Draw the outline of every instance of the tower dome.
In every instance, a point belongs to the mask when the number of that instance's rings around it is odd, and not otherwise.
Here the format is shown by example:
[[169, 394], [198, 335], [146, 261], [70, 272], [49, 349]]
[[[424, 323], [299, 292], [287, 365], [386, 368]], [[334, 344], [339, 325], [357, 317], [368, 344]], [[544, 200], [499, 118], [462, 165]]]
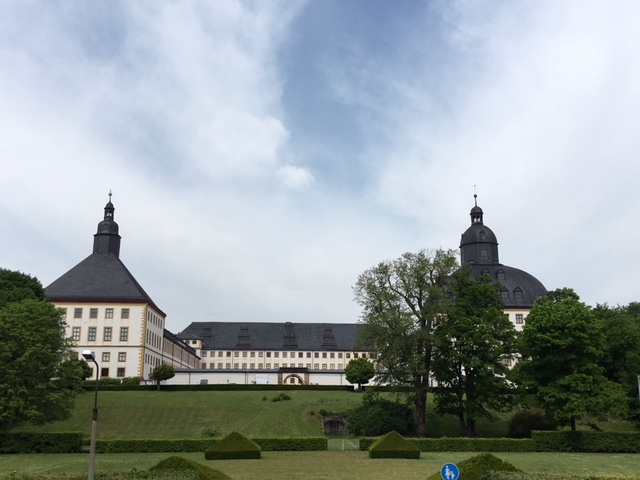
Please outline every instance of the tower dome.
[[104, 255], [111, 253], [118, 257], [119, 257], [120, 244], [121, 238], [119, 234], [119, 228], [114, 219], [114, 214], [115, 208], [111, 201], [111, 191], [109, 194], [109, 200], [104, 209], [104, 218], [98, 225], [97, 232], [94, 236], [93, 254]]
[[462, 268], [470, 268], [472, 278], [484, 274], [488, 275], [495, 281], [500, 284], [502, 296], [506, 308], [531, 308], [536, 299], [547, 294], [547, 290], [541, 282], [527, 272], [499, 263], [498, 242], [496, 236], [492, 230], [483, 223], [483, 211], [477, 204], [477, 195], [474, 195], [474, 207], [470, 210], [471, 224], [461, 237], [460, 250]]

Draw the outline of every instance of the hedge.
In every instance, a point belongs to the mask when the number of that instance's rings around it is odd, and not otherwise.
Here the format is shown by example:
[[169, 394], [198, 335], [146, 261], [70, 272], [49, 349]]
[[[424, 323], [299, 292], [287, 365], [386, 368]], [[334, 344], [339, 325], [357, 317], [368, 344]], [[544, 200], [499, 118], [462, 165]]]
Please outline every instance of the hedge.
[[79, 432], [61, 433], [45, 433], [18, 432], [14, 433], [0, 433], [0, 454], [51, 453], [73, 453], [79, 450], [82, 444], [83, 437], [83, 433]]
[[640, 453], [640, 433], [636, 432], [614, 432], [568, 431], [532, 431], [532, 438], [536, 443], [538, 451], [543, 452], [572, 452], [595, 453]]
[[[101, 453], [156, 453], [203, 452], [213, 445], [220, 441], [220, 439], [208, 438], [210, 439], [158, 439], [136, 440], [98, 440], [96, 444], [96, 452]], [[251, 439], [260, 446], [263, 451], [324, 451], [328, 450], [327, 437], [294, 437], [292, 438], [257, 438]]]
[[[464, 437], [460, 438], [408, 438], [406, 439], [417, 446], [421, 452], [533, 452], [537, 451], [535, 441], [528, 439], [492, 438], [469, 438]], [[366, 437], [360, 439], [360, 450], [368, 450], [369, 446], [375, 442], [378, 438]]]

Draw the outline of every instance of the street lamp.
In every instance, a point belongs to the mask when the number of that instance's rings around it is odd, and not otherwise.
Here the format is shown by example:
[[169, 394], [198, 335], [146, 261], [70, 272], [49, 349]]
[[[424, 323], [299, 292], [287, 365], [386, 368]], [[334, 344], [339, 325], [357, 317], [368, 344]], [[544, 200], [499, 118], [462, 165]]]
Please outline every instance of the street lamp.
[[88, 480], [94, 480], [95, 474], [96, 444], [98, 413], [98, 406], [97, 402], [98, 396], [98, 381], [99, 367], [94, 354], [91, 350], [84, 350], [82, 353], [83, 357], [88, 361], [93, 361], [96, 368], [95, 395], [93, 412], [92, 417], [92, 427], [90, 449], [90, 460]]

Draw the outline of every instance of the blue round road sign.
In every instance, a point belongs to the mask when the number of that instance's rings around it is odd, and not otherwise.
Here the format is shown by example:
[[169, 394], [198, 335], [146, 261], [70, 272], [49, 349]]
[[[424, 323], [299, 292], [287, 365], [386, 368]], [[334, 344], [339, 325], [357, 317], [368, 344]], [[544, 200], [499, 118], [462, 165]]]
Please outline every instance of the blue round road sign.
[[449, 463], [444, 465], [441, 469], [441, 476], [443, 480], [458, 480], [459, 476], [459, 469], [455, 464]]

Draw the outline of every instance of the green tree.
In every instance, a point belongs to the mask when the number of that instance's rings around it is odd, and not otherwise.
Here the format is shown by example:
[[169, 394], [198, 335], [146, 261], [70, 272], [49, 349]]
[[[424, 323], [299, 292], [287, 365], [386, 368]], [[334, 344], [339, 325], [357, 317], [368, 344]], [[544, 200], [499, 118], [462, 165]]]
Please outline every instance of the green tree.
[[378, 393], [373, 390], [368, 390], [363, 394], [362, 401], [362, 405], [348, 412], [347, 417], [349, 428], [349, 433], [353, 435], [368, 436], [379, 436], [387, 434], [391, 431], [395, 431], [402, 435], [411, 435], [415, 430], [415, 420], [411, 406], [384, 398], [380, 397]]
[[41, 300], [46, 299], [44, 289], [39, 281], [35, 277], [19, 272], [0, 268], [0, 309], [13, 302], [18, 302], [27, 299], [39, 299]]
[[446, 310], [448, 300], [445, 289], [451, 274], [458, 268], [456, 251], [440, 249], [432, 252], [405, 253], [396, 260], [383, 262], [361, 274], [354, 287], [355, 299], [362, 307], [360, 337], [365, 346], [374, 350], [378, 367], [378, 379], [389, 384], [409, 388], [411, 399], [415, 406], [417, 426], [416, 432], [419, 437], [424, 437], [426, 430], [426, 410], [432, 364], [433, 342], [433, 332]]
[[174, 367], [166, 364], [162, 364], [155, 368], [151, 374], [150, 379], [157, 382], [157, 390], [160, 391], [160, 385], [161, 381], [167, 380], [175, 376], [175, 371]]
[[354, 359], [349, 362], [345, 369], [346, 377], [347, 381], [353, 384], [358, 384], [358, 390], [361, 390], [362, 384], [366, 384], [375, 376], [375, 368], [371, 362], [365, 358], [357, 358], [359, 359]]
[[620, 384], [624, 389], [627, 395], [629, 408], [633, 413], [632, 418], [640, 421], [640, 408], [638, 396], [638, 386], [637, 377], [640, 372], [640, 304], [632, 303], [624, 307], [618, 306], [613, 308], [606, 305], [598, 305], [593, 311], [595, 315], [602, 324], [605, 339], [604, 354], [601, 364], [605, 370], [605, 376], [610, 380]]
[[24, 274], [2, 270], [0, 276], [3, 303], [0, 307], [0, 376], [0, 426], [6, 432], [23, 423], [40, 424], [68, 418], [73, 407], [75, 396], [81, 389], [83, 378], [83, 370], [70, 341], [65, 338], [65, 324], [62, 318], [62, 311], [45, 299], [42, 287], [36, 279]]
[[559, 289], [536, 301], [528, 317], [523, 333], [521, 350], [523, 357], [519, 370], [524, 385], [537, 391], [538, 400], [549, 416], [560, 425], [571, 425], [572, 430], [576, 430], [576, 421], [586, 416], [602, 419], [623, 416], [627, 409], [625, 393], [620, 384], [607, 379], [600, 364], [605, 354], [605, 339], [602, 326], [590, 307], [581, 302], [577, 294], [572, 289]]
[[476, 419], [491, 417], [490, 410], [505, 410], [514, 406], [517, 391], [509, 380], [510, 372], [508, 363], [515, 355], [517, 349], [515, 328], [503, 311], [504, 307], [500, 292], [500, 286], [485, 274], [471, 280], [469, 269], [464, 268], [454, 274], [450, 292], [452, 302], [445, 319], [438, 324], [434, 334], [436, 348], [432, 367], [435, 379], [443, 386], [435, 390], [436, 413], [457, 415], [462, 431], [469, 437], [476, 436]]

